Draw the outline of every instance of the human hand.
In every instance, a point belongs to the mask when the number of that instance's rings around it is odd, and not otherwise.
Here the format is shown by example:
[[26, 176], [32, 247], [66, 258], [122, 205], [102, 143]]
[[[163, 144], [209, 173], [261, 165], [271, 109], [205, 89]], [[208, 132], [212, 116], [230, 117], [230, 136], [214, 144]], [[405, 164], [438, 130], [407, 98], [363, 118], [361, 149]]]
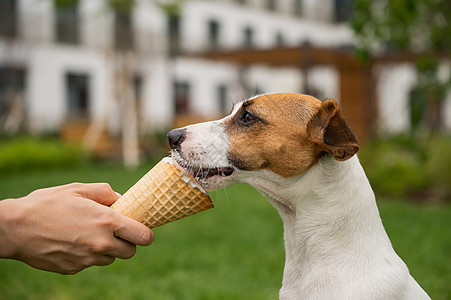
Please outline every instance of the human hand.
[[118, 195], [106, 183], [94, 183], [88, 184], [74, 183], [66, 185], [37, 190], [22, 198], [0, 201], [0, 257], [16, 259], [22, 261], [35, 268], [65, 274], [74, 274], [88, 267], [95, 265], [101, 266], [111, 264], [116, 257], [124, 259], [132, 258], [136, 251], [136, 245], [148, 245], [153, 241], [154, 235], [153, 231], [137, 221], [119, 214], [108, 207], [118, 199]]

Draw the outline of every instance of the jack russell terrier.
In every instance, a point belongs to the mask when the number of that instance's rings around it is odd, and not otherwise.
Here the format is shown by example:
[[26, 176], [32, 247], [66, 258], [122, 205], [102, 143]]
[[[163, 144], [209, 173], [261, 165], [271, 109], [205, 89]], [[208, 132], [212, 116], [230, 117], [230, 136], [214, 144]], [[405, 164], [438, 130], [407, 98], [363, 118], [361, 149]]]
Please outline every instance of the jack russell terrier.
[[381, 221], [373, 192], [356, 155], [359, 145], [355, 134], [347, 124], [336, 102], [332, 100], [321, 101], [311, 96], [284, 93], [261, 95], [234, 105], [232, 114], [220, 120], [191, 125], [180, 129], [171, 130], [167, 135], [175, 159], [198, 179], [207, 190], [214, 190], [239, 182], [248, 183], [266, 196], [278, 211], [284, 223], [284, 237], [286, 256], [280, 299], [407, 299], [431, 299], [410, 274], [406, 265], [394, 250]]

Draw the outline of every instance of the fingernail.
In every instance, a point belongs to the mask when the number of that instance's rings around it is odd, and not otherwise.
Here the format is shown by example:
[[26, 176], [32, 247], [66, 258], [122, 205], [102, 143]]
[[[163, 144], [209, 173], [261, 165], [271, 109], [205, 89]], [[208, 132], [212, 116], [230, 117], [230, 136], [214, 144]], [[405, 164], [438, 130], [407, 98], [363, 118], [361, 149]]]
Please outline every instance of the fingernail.
[[116, 192], [115, 192], [118, 197], [120, 198], [122, 195], [120, 193]]

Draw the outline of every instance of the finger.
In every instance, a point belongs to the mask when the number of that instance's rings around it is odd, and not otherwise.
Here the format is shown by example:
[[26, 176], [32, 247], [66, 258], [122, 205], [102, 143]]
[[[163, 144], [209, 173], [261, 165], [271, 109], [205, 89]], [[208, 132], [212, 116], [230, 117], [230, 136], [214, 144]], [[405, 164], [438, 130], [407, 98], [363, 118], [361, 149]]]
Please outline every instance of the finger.
[[95, 262], [94, 265], [99, 266], [105, 266], [109, 265], [114, 262], [116, 257], [106, 254], [104, 255], [100, 255], [97, 257]]
[[128, 259], [134, 256], [136, 252], [136, 245], [133, 244], [120, 238], [115, 238], [115, 240], [113, 243], [113, 245], [106, 254], [111, 255], [109, 256], [117, 257], [123, 259]]
[[114, 230], [114, 235], [133, 244], [137, 245], [146, 246], [151, 244], [154, 238], [154, 232], [146, 226], [139, 222], [131, 218], [121, 215], [117, 212], [118, 220], [118, 224]]
[[119, 196], [111, 187], [108, 183], [88, 183], [84, 184], [79, 184], [78, 188], [78, 192], [82, 197], [90, 199], [96, 202], [104, 205], [109, 206], [115, 202], [119, 197]]

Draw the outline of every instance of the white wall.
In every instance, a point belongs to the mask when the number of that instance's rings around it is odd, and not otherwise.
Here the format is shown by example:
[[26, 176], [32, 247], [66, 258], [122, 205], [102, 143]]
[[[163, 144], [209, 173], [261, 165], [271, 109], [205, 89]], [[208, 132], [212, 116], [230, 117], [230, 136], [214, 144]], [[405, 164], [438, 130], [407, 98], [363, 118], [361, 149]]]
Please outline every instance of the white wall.
[[81, 38], [81, 44], [90, 48], [100, 48], [110, 47], [113, 43], [113, 14], [106, 8], [104, 0], [82, 0], [79, 7], [81, 22], [79, 27]]
[[[399, 63], [390, 65], [384, 65], [377, 68], [374, 74], [377, 76], [376, 97], [378, 103], [379, 115], [378, 127], [383, 131], [388, 132], [401, 132], [410, 129], [410, 92], [416, 86], [418, 82], [414, 65], [410, 63]], [[442, 116], [443, 124], [446, 129], [451, 130], [451, 90], [447, 95], [443, 105]], [[445, 81], [451, 68], [450, 63], [442, 62], [439, 69], [439, 80]]]
[[135, 41], [141, 54], [149, 56], [162, 55], [166, 53], [167, 49], [167, 39], [166, 35], [167, 31], [167, 18], [163, 11], [155, 4], [155, 1], [143, 0], [136, 0], [136, 6], [133, 13], [133, 19], [136, 37]]
[[89, 112], [92, 118], [101, 118], [110, 107], [112, 96], [112, 88], [107, 65], [102, 55], [93, 51], [85, 51], [71, 47], [57, 46], [35, 48], [28, 71], [29, 83], [28, 92], [29, 98], [28, 104], [30, 116], [30, 129], [33, 131], [42, 131], [51, 130], [59, 127], [67, 116], [66, 91], [66, 84], [65, 79], [67, 73], [85, 74], [89, 76], [90, 100]]
[[302, 75], [297, 69], [291, 68], [276, 68], [263, 65], [257, 65], [248, 69], [247, 82], [249, 88], [253, 89], [258, 88], [263, 93], [273, 93], [288, 92], [297, 93], [302, 92]]
[[327, 21], [332, 21], [333, 5], [333, 1], [329, 0], [303, 0], [302, 2], [304, 14], [303, 15], [307, 18], [314, 20]]
[[[324, 22], [317, 18], [306, 20], [290, 14], [272, 13], [265, 10], [256, 10], [248, 6], [235, 5], [231, 3], [218, 1], [190, 1], [183, 7], [182, 46], [189, 51], [201, 51], [208, 47], [208, 20], [216, 20], [220, 25], [220, 41], [221, 49], [230, 49], [242, 47], [244, 38], [244, 30], [247, 26], [253, 29], [255, 37], [255, 46], [262, 48], [267, 48], [275, 46], [277, 32], [282, 33], [288, 45], [297, 46], [306, 41], [318, 46], [338, 46], [352, 43], [353, 37], [351, 29], [346, 25], [338, 25]], [[311, 3], [315, 8], [319, 3]], [[321, 11], [329, 9], [321, 7]]]
[[228, 86], [229, 90], [234, 87], [237, 71], [235, 67], [231, 65], [223, 63], [213, 63], [210, 61], [199, 59], [194, 59], [180, 58], [175, 63], [174, 68], [177, 80], [190, 83], [192, 91], [191, 96], [191, 108], [198, 114], [202, 116], [217, 116], [220, 112], [217, 91], [218, 86], [224, 84]]
[[340, 80], [338, 71], [334, 68], [329, 66], [319, 66], [321, 67], [316, 67], [311, 70], [309, 76], [309, 82], [312, 88], [316, 90], [321, 94], [317, 95], [322, 100], [327, 98], [332, 99], [340, 103], [340, 99], [339, 80]]
[[27, 42], [36, 44], [37, 43], [48, 43], [52, 41], [54, 36], [53, 31], [54, 16], [53, 13], [53, 5], [52, 1], [32, 0], [18, 0], [19, 22], [19, 35]]
[[379, 115], [379, 122], [378, 126], [381, 130], [391, 132], [397, 132], [409, 129], [410, 127], [410, 121], [409, 94], [417, 81], [414, 68], [411, 64], [405, 63], [399, 63], [401, 64], [386, 65], [379, 67], [376, 71], [377, 80], [376, 93], [376, 98], [378, 103]]
[[146, 77], [143, 88], [144, 88], [143, 93], [144, 100], [142, 104], [142, 111], [144, 120], [144, 124], [150, 128], [155, 128], [160, 129], [166, 127], [171, 122], [173, 114], [172, 97], [172, 83], [171, 64], [166, 60], [162, 59], [160, 60], [156, 60], [150, 63], [149, 68], [149, 72]]

